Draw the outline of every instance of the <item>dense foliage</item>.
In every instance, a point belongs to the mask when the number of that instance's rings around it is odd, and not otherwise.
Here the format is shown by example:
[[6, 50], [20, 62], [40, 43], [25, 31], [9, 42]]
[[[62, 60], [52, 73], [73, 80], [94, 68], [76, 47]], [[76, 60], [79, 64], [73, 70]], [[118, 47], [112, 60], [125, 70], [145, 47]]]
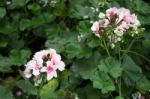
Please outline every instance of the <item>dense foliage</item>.
[[[38, 98], [43, 99], [77, 99], [77, 97], [81, 99], [140, 99], [134, 97], [141, 97], [146, 99], [150, 99], [150, 9], [150, 2], [145, 0], [0, 0], [0, 73], [0, 99], [34, 99]], [[91, 29], [92, 23], [90, 22], [97, 20], [98, 12], [102, 12], [111, 7], [124, 7], [129, 9], [137, 15], [141, 23], [141, 26], [146, 29], [139, 38], [134, 40], [128, 39], [122, 47], [125, 48], [118, 53], [118, 49], [109, 49], [111, 56], [109, 58], [106, 51], [100, 43], [99, 39], [92, 33]], [[37, 51], [49, 48], [54, 48], [61, 56], [66, 66], [64, 71], [59, 73], [57, 78], [55, 78], [46, 83], [42, 86], [35, 87], [32, 79], [25, 78], [23, 72], [25, 68], [24, 65]], [[121, 59], [117, 57], [122, 55]]]

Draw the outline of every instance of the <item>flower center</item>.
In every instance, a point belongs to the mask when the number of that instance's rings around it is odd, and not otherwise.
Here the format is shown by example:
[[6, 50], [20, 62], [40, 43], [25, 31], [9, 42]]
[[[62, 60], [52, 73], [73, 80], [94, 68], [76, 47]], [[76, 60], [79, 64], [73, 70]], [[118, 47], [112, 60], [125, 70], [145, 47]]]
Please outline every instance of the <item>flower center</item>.
[[51, 73], [53, 70], [54, 69], [50, 66], [49, 66], [46, 68], [47, 72], [47, 73]]

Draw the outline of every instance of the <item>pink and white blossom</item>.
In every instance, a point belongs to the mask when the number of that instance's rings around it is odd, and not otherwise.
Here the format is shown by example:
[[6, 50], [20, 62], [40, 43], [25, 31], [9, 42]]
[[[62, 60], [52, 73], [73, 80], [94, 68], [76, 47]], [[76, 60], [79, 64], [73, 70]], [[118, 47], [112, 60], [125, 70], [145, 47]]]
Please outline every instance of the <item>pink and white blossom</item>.
[[118, 12], [118, 9], [115, 7], [111, 8], [110, 8], [106, 10], [106, 16], [109, 18], [107, 19], [111, 19], [111, 18], [116, 16]]
[[53, 68], [53, 63], [50, 61], [48, 61], [46, 66], [41, 69], [41, 72], [46, 72], [47, 74], [47, 80], [49, 80], [53, 78], [53, 77], [57, 77], [57, 73], [55, 68]]
[[[127, 33], [128, 33], [129, 29], [130, 30], [136, 31], [134, 32], [130, 33], [129, 35], [133, 36], [137, 34], [138, 34], [137, 29], [140, 25], [140, 22], [135, 14], [130, 12], [130, 10], [125, 8], [119, 8], [113, 7], [108, 9], [107, 8], [106, 13], [104, 13], [100, 12], [98, 18], [99, 16], [99, 20], [95, 21], [92, 26], [91, 29], [96, 36], [99, 37], [101, 36], [99, 35], [103, 35], [104, 32], [106, 32], [105, 34], [109, 40], [111, 45], [112, 42], [114, 44], [123, 40], [123, 38], [122, 40], [124, 34]], [[108, 29], [112, 29], [113, 33], [109, 31], [107, 34], [107, 30], [110, 30]]]
[[100, 37], [99, 30], [100, 26], [99, 28], [99, 22], [97, 21], [95, 22], [94, 22], [91, 28], [91, 29], [94, 33], [96, 36]]
[[46, 73], [47, 77], [47, 80], [49, 80], [53, 78], [53, 77], [57, 77], [57, 70], [62, 71], [65, 69], [65, 65], [63, 61], [62, 62], [61, 57], [59, 54], [58, 55], [54, 49], [49, 49], [47, 50], [42, 50], [38, 52], [36, 52], [32, 59], [33, 60], [31, 60], [25, 65], [25, 69], [24, 71], [25, 77], [29, 78], [33, 76], [37, 78], [42, 74], [40, 73]]

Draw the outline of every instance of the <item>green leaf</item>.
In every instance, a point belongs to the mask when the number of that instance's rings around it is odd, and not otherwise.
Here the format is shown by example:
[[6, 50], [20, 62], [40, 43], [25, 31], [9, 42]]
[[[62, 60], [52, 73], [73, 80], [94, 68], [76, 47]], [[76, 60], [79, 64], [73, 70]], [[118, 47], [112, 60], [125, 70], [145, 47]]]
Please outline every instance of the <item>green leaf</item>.
[[1, 35], [0, 36], [0, 47], [6, 47], [8, 43], [8, 37]]
[[41, 13], [41, 14], [37, 16], [32, 18], [31, 23], [33, 28], [37, 27], [44, 24], [51, 22], [55, 19], [55, 16], [51, 14], [47, 13]]
[[65, 45], [65, 53], [66, 53], [68, 58], [70, 59], [71, 58], [77, 57], [78, 58], [89, 57], [91, 55], [91, 51], [88, 47], [84, 46], [86, 45], [78, 42], [73, 42], [73, 41]]
[[25, 49], [21, 50], [20, 51], [18, 50], [11, 50], [10, 55], [8, 57], [0, 56], [0, 61], [1, 59], [0, 64], [0, 71], [5, 72], [7, 72], [11, 70], [11, 67], [15, 65], [16, 66], [20, 66], [26, 63], [28, 58], [29, 58], [30, 54], [31, 54], [30, 50], [26, 50]]
[[38, 3], [31, 3], [33, 4], [29, 4], [27, 7], [28, 9], [32, 11], [32, 12], [36, 14], [40, 12], [41, 7], [40, 6]]
[[3, 18], [6, 14], [6, 9], [1, 7], [0, 8], [0, 18]]
[[56, 99], [56, 92], [54, 92], [58, 86], [59, 83], [58, 82], [56, 79], [53, 79], [49, 81], [48, 84], [44, 85], [40, 91], [40, 99]]
[[30, 50], [26, 50], [24, 49], [19, 51], [17, 50], [11, 50], [9, 58], [12, 65], [16, 65], [19, 66], [26, 63], [28, 58], [29, 58], [30, 54], [31, 54]]
[[83, 19], [84, 16], [88, 16], [88, 17], [92, 15], [91, 13], [93, 13], [92, 9], [90, 7], [86, 7], [76, 4], [74, 4], [74, 6], [73, 4], [69, 10], [69, 17], [79, 19]]
[[116, 96], [118, 97], [115, 97], [115, 99], [124, 99], [124, 98], [120, 96]]
[[141, 77], [141, 68], [135, 64], [135, 63], [130, 57], [126, 55], [126, 56], [123, 57], [123, 63], [124, 77], [124, 81], [126, 85], [135, 85], [135, 84]]
[[36, 95], [37, 94], [37, 90], [36, 90], [35, 86], [34, 86], [27, 80], [20, 80], [17, 82], [17, 86], [25, 93], [26, 93], [30, 95], [33, 94], [31, 95]]
[[100, 92], [101, 91], [95, 88], [93, 88], [92, 84], [89, 84], [84, 87], [83, 88], [81, 87], [77, 89], [77, 94], [79, 98], [80, 99], [101, 99], [100, 96], [101, 98]]
[[94, 72], [91, 77], [91, 81], [93, 82], [93, 87], [96, 88], [101, 89], [102, 93], [107, 93], [115, 90], [115, 84], [114, 86], [113, 82], [107, 73], [102, 72], [97, 70], [97, 71]]
[[64, 49], [64, 47], [63, 47], [65, 43], [62, 38], [56, 37], [53, 39], [47, 40], [45, 44], [46, 47], [49, 48], [53, 48], [59, 52], [63, 51]]
[[3, 34], [8, 34], [16, 32], [18, 30], [18, 26], [17, 23], [13, 22], [15, 23], [11, 22], [13, 23], [7, 22], [6, 23], [2, 23], [4, 24], [0, 27], [0, 32]]
[[86, 59], [81, 59], [76, 61], [71, 68], [74, 72], [82, 76], [83, 79], [89, 79], [93, 73], [97, 68], [99, 61], [101, 58], [101, 56], [99, 52], [96, 52], [92, 54], [91, 57], [90, 57]]
[[77, 29], [82, 36], [86, 38], [91, 35], [91, 29], [90, 31], [91, 25], [89, 21], [80, 21], [79, 26], [78, 24]]
[[122, 70], [120, 62], [112, 57], [108, 57], [105, 59], [101, 60], [100, 65], [98, 66], [100, 71], [102, 71], [106, 73], [109, 73], [112, 77], [117, 78], [121, 76], [122, 72]]
[[22, 7], [26, 4], [26, 0], [12, 0], [12, 7], [14, 8], [18, 8]]
[[133, 1], [135, 5], [134, 8], [134, 9], [140, 13], [146, 14], [150, 13], [150, 9], [149, 11], [150, 7], [150, 5], [149, 4], [144, 2], [145, 1], [139, 0], [135, 0]]
[[0, 85], [0, 91], [1, 89], [0, 95], [0, 99], [15, 99], [12, 94], [11, 91], [4, 87], [5, 86]]
[[137, 81], [136, 86], [137, 89], [141, 91], [139, 92], [145, 92], [150, 90], [150, 82], [144, 75], [139, 79], [141, 80]]
[[20, 31], [21, 29], [22, 31], [32, 26], [31, 21], [28, 19], [22, 19], [19, 24]]

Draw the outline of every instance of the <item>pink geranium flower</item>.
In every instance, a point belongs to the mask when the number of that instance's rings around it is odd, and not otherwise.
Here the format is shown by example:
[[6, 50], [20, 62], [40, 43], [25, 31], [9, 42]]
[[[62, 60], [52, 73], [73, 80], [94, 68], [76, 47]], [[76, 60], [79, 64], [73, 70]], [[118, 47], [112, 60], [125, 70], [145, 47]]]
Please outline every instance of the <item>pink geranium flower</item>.
[[106, 10], [106, 17], [107, 15], [108, 19], [112, 19], [112, 18], [116, 17], [117, 13], [118, 13], [118, 9], [115, 7], [111, 8]]
[[38, 52], [36, 52], [32, 59], [33, 60], [31, 60], [24, 66], [26, 67], [24, 71], [25, 77], [30, 78], [32, 76], [36, 77], [38, 80], [38, 76], [39, 78], [42, 72], [43, 74], [43, 72], [47, 74], [47, 80], [49, 80], [53, 78], [53, 77], [57, 77], [57, 72], [56, 72], [57, 70], [62, 71], [65, 69], [65, 65], [63, 61], [62, 62], [61, 57], [59, 54], [58, 55], [54, 49], [50, 49], [46, 50], [42, 50]]
[[48, 61], [46, 67], [43, 67], [41, 70], [41, 72], [46, 72], [47, 74], [47, 80], [49, 80], [53, 78], [53, 77], [57, 77], [56, 69], [53, 67], [53, 63], [50, 61]]
[[97, 21], [95, 22], [94, 22], [91, 28], [91, 29], [97, 37], [100, 37], [99, 30], [100, 29], [99, 22]]

